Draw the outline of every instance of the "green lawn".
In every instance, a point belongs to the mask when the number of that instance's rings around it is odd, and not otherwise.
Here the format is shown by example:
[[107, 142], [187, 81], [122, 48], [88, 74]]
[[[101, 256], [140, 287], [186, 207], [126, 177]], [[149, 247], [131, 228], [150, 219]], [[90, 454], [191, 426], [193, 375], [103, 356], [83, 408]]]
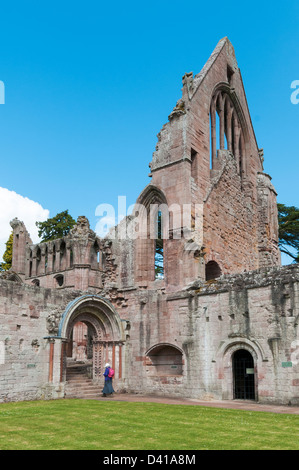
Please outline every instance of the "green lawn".
[[111, 401], [81, 400], [64, 400], [6, 403], [0, 404], [0, 450], [97, 450], [219, 450], [223, 449], [232, 450], [268, 450], [272, 449], [299, 450], [299, 417], [294, 415], [221, 409], [186, 405], [170, 405], [150, 403], [134, 403]]

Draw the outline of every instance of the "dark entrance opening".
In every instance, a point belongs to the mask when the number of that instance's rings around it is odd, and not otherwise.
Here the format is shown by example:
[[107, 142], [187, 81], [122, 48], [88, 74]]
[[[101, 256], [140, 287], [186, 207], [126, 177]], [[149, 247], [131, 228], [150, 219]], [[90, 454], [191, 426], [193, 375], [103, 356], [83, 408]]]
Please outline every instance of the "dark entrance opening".
[[234, 399], [255, 400], [255, 384], [254, 363], [252, 355], [246, 350], [240, 349], [233, 354], [233, 366], [234, 388]]
[[221, 271], [220, 267], [217, 262], [213, 261], [209, 261], [205, 267], [206, 281], [213, 280], [219, 278], [221, 275]]

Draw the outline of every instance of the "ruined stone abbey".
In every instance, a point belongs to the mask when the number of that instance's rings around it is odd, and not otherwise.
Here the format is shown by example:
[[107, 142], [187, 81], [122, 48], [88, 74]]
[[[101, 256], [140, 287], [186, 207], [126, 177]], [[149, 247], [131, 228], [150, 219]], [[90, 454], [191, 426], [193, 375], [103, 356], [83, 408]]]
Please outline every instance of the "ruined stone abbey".
[[255, 400], [263, 403], [299, 405], [299, 265], [281, 266], [279, 250], [276, 191], [263, 168], [263, 151], [258, 146], [251, 120], [241, 75], [230, 40], [223, 38], [199, 74], [186, 73], [183, 78], [182, 95], [159, 134], [157, 145], [150, 166], [150, 181], [138, 198], [133, 212], [103, 239], [90, 229], [88, 220], [82, 216], [66, 237], [49, 242], [33, 244], [23, 222], [15, 219], [10, 223], [13, 229], [13, 268], [0, 276], [0, 401], [51, 399], [86, 395], [80, 391], [84, 380], [101, 392], [105, 362], [110, 362], [115, 371], [114, 387], [116, 391], [198, 399]]

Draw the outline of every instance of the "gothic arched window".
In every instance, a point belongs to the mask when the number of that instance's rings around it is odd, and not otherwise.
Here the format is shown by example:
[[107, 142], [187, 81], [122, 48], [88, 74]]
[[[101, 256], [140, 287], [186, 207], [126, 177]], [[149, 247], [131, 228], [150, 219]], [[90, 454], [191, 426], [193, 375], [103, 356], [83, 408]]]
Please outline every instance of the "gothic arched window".
[[211, 169], [217, 169], [217, 150], [228, 150], [233, 154], [236, 160], [238, 173], [242, 176], [244, 169], [245, 144], [243, 131], [240, 118], [240, 110], [236, 110], [236, 106], [228, 92], [219, 88], [214, 94], [211, 101], [210, 112], [210, 127]]
[[167, 201], [162, 191], [153, 185], [149, 185], [140, 196], [134, 209], [134, 215], [138, 214], [138, 224], [139, 230], [137, 238], [136, 261], [136, 278], [138, 282], [145, 282], [165, 279], [166, 273], [167, 246], [166, 239], [169, 235], [169, 213]]

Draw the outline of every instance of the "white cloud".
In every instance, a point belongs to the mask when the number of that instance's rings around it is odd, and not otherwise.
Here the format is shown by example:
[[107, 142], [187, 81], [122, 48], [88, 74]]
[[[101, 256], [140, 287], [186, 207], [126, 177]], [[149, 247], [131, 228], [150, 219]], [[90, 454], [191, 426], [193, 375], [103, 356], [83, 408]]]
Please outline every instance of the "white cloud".
[[33, 243], [37, 243], [39, 241], [38, 236], [38, 230], [35, 224], [36, 221], [45, 221], [49, 216], [49, 211], [45, 209], [38, 203], [5, 188], [0, 187], [0, 259], [1, 261], [5, 250], [5, 245], [12, 230], [9, 222], [16, 217], [21, 221], [23, 221], [32, 239]]

